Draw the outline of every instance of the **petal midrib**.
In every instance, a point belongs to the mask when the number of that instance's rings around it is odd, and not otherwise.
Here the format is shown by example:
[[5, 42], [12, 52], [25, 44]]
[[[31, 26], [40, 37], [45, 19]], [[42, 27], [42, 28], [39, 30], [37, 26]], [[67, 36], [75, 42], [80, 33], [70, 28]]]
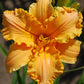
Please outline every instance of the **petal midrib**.
[[[55, 31], [54, 31], [50, 34], [47, 36], [49, 37], [55, 33], [55, 32], [60, 30], [64, 25], [68, 24], [75, 15], [76, 14], [72, 15], [72, 16], [69, 20], [68, 18], [57, 28], [56, 29]], [[63, 29], [65, 30], [58, 32], [58, 34], [61, 32], [65, 31], [67, 29]]]
[[[7, 19], [8, 23], [15, 27], [17, 30], [20, 30], [20, 31], [26, 31], [26, 32], [29, 32], [31, 34], [35, 36], [38, 37], [39, 36], [25, 29], [19, 25], [17, 24], [13, 21], [12, 20], [10, 21], [10, 19], [6, 18], [6, 16], [5, 17], [6, 19]], [[13, 23], [12, 25], [11, 22]], [[13, 24], [15, 24], [13, 25]]]

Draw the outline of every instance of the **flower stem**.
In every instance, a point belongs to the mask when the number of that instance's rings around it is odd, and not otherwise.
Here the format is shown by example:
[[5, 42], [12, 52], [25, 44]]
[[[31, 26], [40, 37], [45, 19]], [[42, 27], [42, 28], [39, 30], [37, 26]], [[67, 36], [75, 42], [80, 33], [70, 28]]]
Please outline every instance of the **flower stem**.
[[18, 84], [23, 84], [22, 80], [20, 76], [20, 70], [17, 71], [18, 80]]
[[9, 56], [8, 55], [7, 51], [6, 51], [2, 45], [0, 43], [0, 50], [5, 57]]
[[18, 76], [17, 78], [17, 72], [15, 72], [17, 71], [13, 72], [13, 77], [12, 84], [17, 84], [17, 80]]
[[29, 65], [27, 65], [23, 67], [23, 72], [22, 76], [23, 84], [25, 84], [26, 77], [27, 73], [27, 66]]
[[65, 73], [75, 71], [79, 70], [84, 69], [84, 66], [79, 68], [69, 70], [62, 72]]

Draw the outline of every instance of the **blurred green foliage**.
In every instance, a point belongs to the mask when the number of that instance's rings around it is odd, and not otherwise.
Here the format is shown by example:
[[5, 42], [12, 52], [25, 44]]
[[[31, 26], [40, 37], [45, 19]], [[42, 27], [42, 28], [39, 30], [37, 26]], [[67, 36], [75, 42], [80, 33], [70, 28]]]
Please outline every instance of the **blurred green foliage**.
[[70, 2], [70, 0], [58, 0], [57, 2], [57, 6], [67, 6]]
[[72, 8], [79, 9], [80, 5], [78, 2], [73, 2], [71, 5]]
[[57, 6], [63, 7], [61, 6], [71, 7], [77, 9], [79, 9], [80, 5], [77, 1], [73, 0], [58, 0], [57, 2]]
[[37, 84], [37, 82], [33, 80], [32, 82], [28, 83], [29, 84]]
[[84, 84], [84, 71], [83, 71], [82, 75], [78, 81], [77, 84]]
[[3, 12], [4, 10], [3, 6], [0, 0], [0, 12]]

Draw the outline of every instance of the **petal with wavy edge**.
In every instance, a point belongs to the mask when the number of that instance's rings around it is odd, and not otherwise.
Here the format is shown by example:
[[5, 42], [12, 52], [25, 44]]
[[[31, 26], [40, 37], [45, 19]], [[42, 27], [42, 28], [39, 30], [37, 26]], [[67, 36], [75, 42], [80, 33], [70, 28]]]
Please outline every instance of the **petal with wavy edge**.
[[29, 13], [36, 17], [36, 12], [37, 8], [36, 10], [37, 3], [32, 3], [29, 8]]
[[44, 22], [44, 20], [50, 17], [53, 13], [54, 8], [53, 8], [51, 4], [51, 0], [46, 0], [46, 3], [45, 0], [38, 0], [37, 3], [34, 3], [30, 5], [29, 9], [29, 13], [36, 17], [39, 21]]
[[78, 55], [80, 51], [80, 48], [81, 42], [77, 40], [71, 40], [67, 43], [65, 43], [59, 44], [61, 43], [56, 43], [56, 48], [59, 50], [62, 57], [61, 56], [61, 61], [68, 63], [73, 64], [75, 63]]
[[15, 71], [21, 68], [21, 67], [26, 65], [30, 60], [32, 56], [32, 52], [31, 49], [33, 48], [28, 47], [24, 44], [19, 45], [14, 43], [14, 44], [11, 45], [10, 48], [8, 56], [6, 60], [6, 71], [9, 72]]
[[[38, 82], [38, 84], [53, 84], [54, 79], [58, 77], [59, 75], [63, 73], [64, 66], [62, 64], [59, 59], [60, 56], [58, 56], [58, 53], [56, 53], [53, 55], [54, 54], [51, 55], [49, 51], [48, 53], [48, 50], [44, 52], [42, 50], [41, 52], [34, 54], [36, 55], [36, 59], [35, 57], [30, 63], [29, 61], [28, 71], [27, 72], [29, 76], [32, 76], [30, 77]], [[53, 54], [55, 52], [54, 50]]]
[[48, 19], [45, 21], [45, 25], [47, 26], [46, 33], [49, 34], [47, 35], [51, 37], [51, 39], [54, 39], [55, 37], [55, 40], [61, 43], [65, 43], [66, 42], [70, 39], [72, 39], [77, 36], [81, 36], [80, 35], [82, 31], [82, 27], [81, 29], [82, 25], [81, 26], [82, 21], [82, 14], [79, 12], [78, 14], [77, 10], [73, 9], [74, 8], [65, 7], [61, 8], [63, 7], [56, 7], [54, 13], [55, 18], [54, 16], [54, 18], [52, 17]]
[[42, 30], [41, 31], [42, 28], [41, 23], [37, 21], [37, 19], [31, 15], [26, 11], [23, 11], [25, 10], [18, 8], [20, 9], [15, 9], [15, 11], [5, 11], [3, 14], [3, 24], [5, 28], [3, 30], [2, 28], [3, 35], [5, 39], [10, 40], [12, 39], [19, 44], [24, 43], [26, 43], [28, 45], [34, 45], [34, 43], [36, 36], [40, 34]]

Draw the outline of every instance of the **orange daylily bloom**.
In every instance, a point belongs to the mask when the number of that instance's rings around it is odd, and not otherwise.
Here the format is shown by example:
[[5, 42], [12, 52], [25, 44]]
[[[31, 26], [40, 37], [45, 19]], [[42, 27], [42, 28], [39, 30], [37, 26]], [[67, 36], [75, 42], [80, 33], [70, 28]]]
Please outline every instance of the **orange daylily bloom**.
[[82, 24], [81, 26], [82, 20], [82, 14], [75, 9], [67, 7], [57, 7], [54, 9], [51, 4], [51, 0], [37, 0], [37, 3], [34, 3], [30, 5], [29, 12], [26, 11], [20, 8], [13, 11], [8, 11], [8, 10], [3, 13], [3, 23], [4, 27], [2, 30], [3, 35], [6, 40], [14, 40], [14, 42], [10, 47], [9, 53], [7, 58], [6, 61], [6, 68], [7, 72], [10, 72], [18, 70], [18, 69], [27, 64], [28, 64], [28, 68], [27, 72], [29, 76], [32, 76], [30, 77], [38, 82], [38, 84], [52, 84], [55, 78], [57, 78], [61, 73], [62, 75], [64, 67], [62, 63], [63, 62], [73, 64], [76, 62], [77, 56], [79, 54], [80, 50], [80, 46], [81, 42], [77, 40], [74, 40], [75, 37], [80, 35], [82, 31]]

